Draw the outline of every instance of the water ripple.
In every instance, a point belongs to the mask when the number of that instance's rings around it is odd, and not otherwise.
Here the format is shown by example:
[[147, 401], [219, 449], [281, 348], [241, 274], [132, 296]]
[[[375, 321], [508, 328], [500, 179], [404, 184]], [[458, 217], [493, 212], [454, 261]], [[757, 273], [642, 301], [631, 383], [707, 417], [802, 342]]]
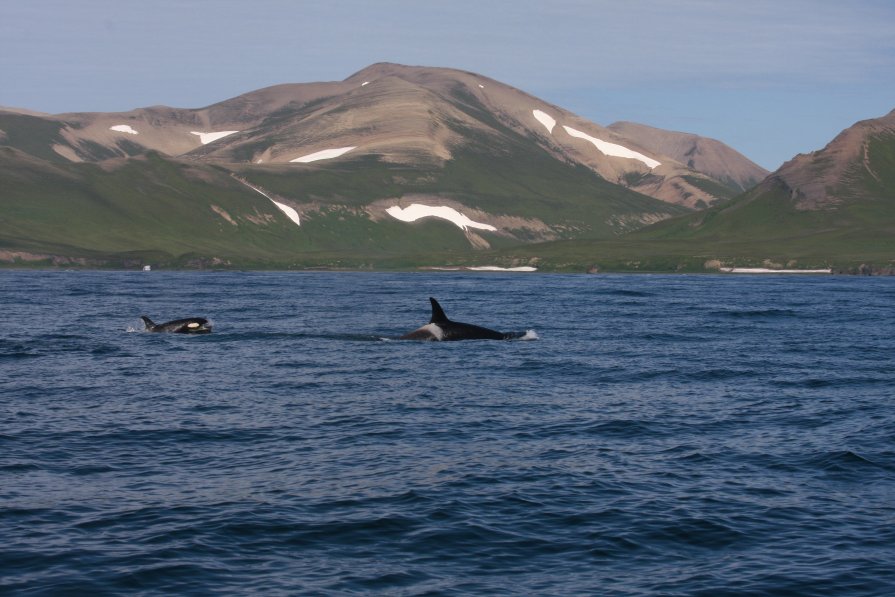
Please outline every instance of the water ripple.
[[[890, 314], [894, 280], [825, 277], [756, 279], [725, 276], [482, 276], [463, 274], [0, 272], [4, 310], [0, 342], [0, 594], [605, 595], [887, 595], [895, 592], [892, 558], [895, 481], [892, 398], [895, 324]], [[538, 342], [415, 343], [388, 341], [426, 321], [426, 297], [435, 295], [455, 318], [505, 330], [538, 330]], [[140, 312], [166, 317], [210, 316], [216, 332], [204, 337], [138, 333]]]

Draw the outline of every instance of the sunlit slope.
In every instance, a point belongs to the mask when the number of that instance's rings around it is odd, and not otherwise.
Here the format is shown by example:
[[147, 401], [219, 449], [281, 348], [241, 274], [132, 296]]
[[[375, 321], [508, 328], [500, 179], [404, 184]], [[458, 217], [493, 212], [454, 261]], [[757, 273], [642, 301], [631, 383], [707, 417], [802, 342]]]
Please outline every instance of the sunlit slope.
[[285, 266], [302, 262], [302, 256], [334, 251], [367, 255], [374, 253], [468, 250], [470, 244], [454, 225], [444, 222], [429, 222], [410, 228], [398, 221], [372, 222], [365, 214], [339, 206], [296, 224], [270, 200], [231, 176], [226, 170], [171, 161], [156, 155], [100, 166], [92, 164], [63, 165], [47, 163], [8, 149], [0, 150], [0, 176], [11, 183], [4, 188], [0, 205], [0, 250], [55, 256], [89, 257], [97, 262], [121, 263], [125, 259], [162, 261], [174, 264], [192, 260], [196, 263], [271, 266]]
[[571, 240], [507, 250], [500, 254], [504, 261], [538, 259], [550, 267], [576, 269], [582, 268], [665, 271], [670, 270], [700, 271], [726, 265], [741, 265], [806, 268], [827, 267], [849, 271], [888, 271], [895, 266], [895, 111], [882, 118], [863, 121], [844, 131], [822, 150], [794, 158], [758, 186], [728, 203], [657, 223], [613, 240]]
[[[677, 205], [699, 209], [731, 196], [729, 178], [756, 167], [748, 159], [716, 141], [649, 128], [650, 134], [626, 136], [624, 131], [602, 126], [509, 85], [478, 74], [452, 69], [380, 63], [366, 68], [339, 82], [285, 84], [257, 90], [199, 109], [154, 106], [117, 113], [26, 114], [0, 110], [0, 143], [51, 161], [96, 162], [154, 151], [166, 156], [225, 165], [314, 163], [322, 167], [342, 161], [372, 159], [396, 165], [416, 167], [445, 165], [459, 153], [474, 151], [485, 140], [491, 151], [502, 156], [512, 151], [509, 131], [554, 160], [585, 167], [608, 182]], [[684, 155], [678, 144], [662, 144], [665, 138], [686, 139], [699, 159]]]

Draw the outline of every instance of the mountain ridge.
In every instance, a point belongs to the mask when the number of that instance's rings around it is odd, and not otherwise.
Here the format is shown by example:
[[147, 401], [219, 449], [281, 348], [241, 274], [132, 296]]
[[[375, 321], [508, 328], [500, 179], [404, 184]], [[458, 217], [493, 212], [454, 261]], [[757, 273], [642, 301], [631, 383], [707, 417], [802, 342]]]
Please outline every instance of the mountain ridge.
[[[527, 136], [556, 158], [584, 165], [611, 182], [670, 203], [697, 209], [729, 197], [740, 189], [701, 171], [693, 170], [651, 148], [515, 88], [484, 76], [454, 69], [406, 66], [379, 62], [336, 82], [281, 84], [246, 93], [195, 110], [156, 106], [115, 113], [66, 113], [50, 116], [26, 115], [46, 120], [42, 126], [57, 129], [48, 131], [47, 142], [54, 153], [70, 161], [97, 161], [155, 150], [170, 156], [227, 163], [266, 162], [284, 163], [323, 151], [350, 147], [355, 154], [378, 155], [388, 161], [411, 164], [418, 160], [440, 162], [451, 154], [450, 146], [464, 142], [450, 126], [459, 123], [467, 129], [487, 133], [505, 127]], [[619, 146], [663, 165], [649, 169], [635, 159], [602, 153], [590, 139], [598, 139], [606, 146]], [[554, 130], [547, 130], [534, 114], [540, 112], [558, 123]], [[496, 119], [496, 126], [483, 125], [483, 116]]]
[[572, 268], [703, 271], [710, 264], [794, 263], [794, 267], [871, 259], [887, 263], [895, 234], [895, 113], [855, 124], [818, 152], [797, 156], [750, 190], [739, 192], [764, 171], [719, 142], [693, 135], [622, 122], [604, 127], [493, 79], [465, 71], [378, 63], [335, 82], [283, 84], [253, 91], [196, 110], [155, 106], [122, 113], [32, 114], [0, 110], [0, 247], [8, 262], [34, 255], [122, 264], [149, 260], [174, 267], [414, 267], [419, 265], [500, 263], [562, 270]]
[[556, 268], [581, 267], [612, 270], [691, 271], [717, 271], [722, 267], [757, 267], [771, 270], [827, 268], [838, 273], [895, 275], [895, 110], [879, 118], [862, 120], [842, 131], [822, 149], [794, 157], [756, 186], [728, 202], [638, 229], [614, 241], [568, 240], [505, 250], [501, 255], [505, 262], [535, 258]]

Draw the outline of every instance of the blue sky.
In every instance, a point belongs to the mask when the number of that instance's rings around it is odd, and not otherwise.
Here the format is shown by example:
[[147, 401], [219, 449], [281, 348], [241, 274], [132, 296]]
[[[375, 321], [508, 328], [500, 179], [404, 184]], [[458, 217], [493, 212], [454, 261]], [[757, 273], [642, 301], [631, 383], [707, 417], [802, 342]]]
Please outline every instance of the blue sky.
[[556, 0], [537, 2], [522, 0], [330, 0], [313, 2], [298, 0], [1, 0], [0, 5], [0, 105], [54, 113], [73, 111], [122, 111], [155, 104], [197, 108], [267, 85], [342, 79], [372, 63], [381, 61], [460, 68], [495, 78], [605, 125], [621, 119], [705, 135], [724, 141], [770, 170], [796, 154], [821, 148], [839, 132], [859, 120], [881, 116], [895, 108], [895, 3], [890, 0], [670, 0]]

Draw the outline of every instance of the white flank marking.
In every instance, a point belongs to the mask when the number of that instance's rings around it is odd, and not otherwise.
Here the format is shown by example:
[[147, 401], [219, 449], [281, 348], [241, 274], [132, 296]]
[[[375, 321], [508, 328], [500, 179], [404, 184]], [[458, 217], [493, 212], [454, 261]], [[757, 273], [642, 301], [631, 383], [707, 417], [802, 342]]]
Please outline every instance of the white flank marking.
[[533, 110], [533, 114], [536, 119], [547, 128], [548, 132], [552, 134], [553, 129], [556, 124], [556, 120], [544, 112], [539, 110]]
[[444, 333], [442, 329], [437, 324], [431, 323], [424, 326], [419, 329], [429, 331], [434, 337], [436, 340], [441, 341], [444, 337]]
[[300, 226], [300, 219], [299, 215], [295, 209], [282, 203], [276, 201], [259, 188], [242, 179], [236, 178], [241, 183], [262, 195], [273, 203], [288, 217], [297, 225]]
[[660, 165], [659, 162], [644, 155], [620, 145], [603, 141], [568, 126], [563, 126], [569, 135], [589, 141], [601, 152], [609, 156], [635, 159], [645, 163], [648, 167], [652, 169]]
[[307, 163], [319, 160], [330, 159], [338, 157], [356, 148], [356, 146], [330, 149], [320, 151], [297, 158], [289, 161], [292, 163]]
[[476, 266], [465, 268], [471, 271], [491, 271], [514, 272], [533, 272], [537, 271], [537, 267], [525, 266], [506, 268], [495, 266]]
[[539, 337], [535, 330], [527, 330], [525, 334], [519, 340], [527, 341], [534, 340], [538, 340]]
[[110, 126], [110, 130], [134, 135], [138, 135], [139, 133], [129, 125], [116, 125], [111, 127]]
[[829, 269], [798, 270], [800, 269], [779, 269], [755, 268], [721, 268], [720, 271], [727, 273], [754, 274], [831, 274], [833, 270]]
[[396, 206], [391, 207], [386, 210], [388, 214], [397, 219], [406, 222], [413, 222], [419, 219], [427, 217], [435, 217], [447, 220], [451, 222], [465, 231], [469, 228], [473, 228], [492, 231], [497, 231], [495, 227], [487, 224], [475, 222], [453, 208], [445, 206], [434, 207], [418, 204], [411, 204], [408, 208], [403, 208]]
[[238, 133], [240, 131], [232, 131], [210, 132], [201, 132], [191, 131], [191, 134], [199, 136], [200, 140], [203, 145], [211, 143], [217, 140], [232, 134]]

